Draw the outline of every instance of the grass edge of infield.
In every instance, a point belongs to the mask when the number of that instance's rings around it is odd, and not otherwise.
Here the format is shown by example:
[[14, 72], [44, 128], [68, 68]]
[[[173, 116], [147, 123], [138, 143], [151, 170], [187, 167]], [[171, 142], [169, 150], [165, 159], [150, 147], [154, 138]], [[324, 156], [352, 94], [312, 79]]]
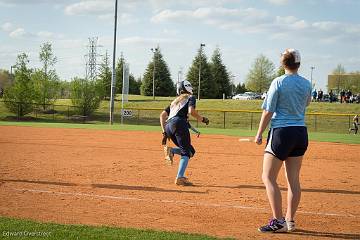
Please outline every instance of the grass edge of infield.
[[[0, 122], [0, 126], [12, 126], [35, 127], [64, 128], [86, 129], [99, 130], [114, 130], [137, 131], [143, 131], [160, 132], [161, 130], [160, 126], [136, 125], [124, 125], [118, 124], [110, 125], [106, 124], [80, 123], [56, 123], [34, 122], [1, 121]], [[338, 143], [353, 144], [360, 144], [360, 134], [357, 135], [344, 133], [344, 134], [335, 133], [313, 132], [309, 132], [309, 141], [328, 142]], [[197, 129], [203, 134], [220, 135], [233, 136], [252, 137], [256, 134], [256, 130], [232, 129], [224, 129], [203, 127]], [[264, 132], [264, 137], [266, 134]]]
[[[32, 239], [79, 239], [130, 239], [134, 240], [139, 239], [147, 239], [151, 240], [164, 239], [171, 239], [178, 240], [176, 239], [199, 240], [231, 239], [233, 238], [218, 238], [214, 236], [199, 234], [156, 230], [150, 229], [142, 229], [108, 226], [99, 225], [101, 226], [70, 224], [61, 224], [50, 222], [46, 222], [46, 223], [34, 220], [5, 217], [6, 216], [0, 216], [0, 232], [3, 238], [1, 239], [9, 239], [26, 237], [25, 234]], [[33, 237], [29, 235], [33, 233]]]

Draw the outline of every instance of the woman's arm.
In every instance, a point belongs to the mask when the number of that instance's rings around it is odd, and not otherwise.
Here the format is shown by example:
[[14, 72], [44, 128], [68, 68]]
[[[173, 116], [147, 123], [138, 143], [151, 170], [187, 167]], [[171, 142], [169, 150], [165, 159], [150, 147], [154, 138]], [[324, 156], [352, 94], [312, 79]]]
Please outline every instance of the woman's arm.
[[257, 134], [254, 141], [258, 144], [260, 145], [262, 142], [262, 135], [269, 123], [273, 115], [273, 112], [268, 112], [270, 111], [263, 110], [257, 133]]
[[165, 124], [168, 117], [168, 113], [166, 111], [162, 111], [160, 115], [160, 123], [162, 130], [163, 134], [165, 131], [165, 125], [167, 124]]
[[203, 117], [200, 115], [199, 114], [193, 106], [189, 106], [189, 112], [191, 115], [192, 116], [199, 121], [205, 123], [207, 126], [209, 122], [209, 120], [205, 117]]

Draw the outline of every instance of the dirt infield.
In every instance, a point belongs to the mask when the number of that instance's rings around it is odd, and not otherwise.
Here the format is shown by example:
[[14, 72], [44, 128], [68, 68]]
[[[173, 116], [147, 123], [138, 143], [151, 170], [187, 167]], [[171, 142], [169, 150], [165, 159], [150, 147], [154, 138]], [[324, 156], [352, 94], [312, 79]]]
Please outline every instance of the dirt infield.
[[[204, 234], [242, 239], [360, 239], [360, 181], [358, 176], [360, 172], [359, 162], [360, 145], [311, 142], [303, 163], [301, 178], [303, 191], [302, 198], [296, 219], [298, 231], [291, 234], [277, 234], [265, 235], [257, 232], [257, 227], [267, 221], [270, 216], [270, 212], [263, 185], [260, 179], [263, 150], [264, 146], [258, 146], [249, 142], [239, 142], [237, 137], [206, 135], [192, 139], [197, 152], [196, 156], [190, 161], [187, 174], [195, 185], [191, 187], [177, 187], [173, 183], [177, 170], [178, 157], [173, 166], [164, 165], [160, 133], [149, 132], [43, 128], [0, 126], [0, 215], [68, 224], [85, 224], [130, 227]], [[282, 187], [286, 187], [282, 171], [278, 181]], [[285, 191], [283, 191], [283, 202], [286, 203]]]

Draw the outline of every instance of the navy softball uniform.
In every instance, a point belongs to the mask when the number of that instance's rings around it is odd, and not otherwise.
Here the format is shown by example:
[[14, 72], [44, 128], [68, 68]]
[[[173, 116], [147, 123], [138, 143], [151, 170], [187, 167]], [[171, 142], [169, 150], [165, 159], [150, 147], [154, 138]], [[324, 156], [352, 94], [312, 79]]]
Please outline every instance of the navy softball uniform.
[[169, 105], [165, 110], [169, 116], [165, 129], [166, 133], [171, 139], [174, 143], [174, 144], [180, 148], [180, 155], [190, 157], [194, 156], [195, 152], [194, 148], [191, 144], [190, 134], [187, 121], [188, 115], [188, 108], [191, 106], [196, 107], [196, 98], [191, 95], [186, 99], [176, 108], [172, 108]]

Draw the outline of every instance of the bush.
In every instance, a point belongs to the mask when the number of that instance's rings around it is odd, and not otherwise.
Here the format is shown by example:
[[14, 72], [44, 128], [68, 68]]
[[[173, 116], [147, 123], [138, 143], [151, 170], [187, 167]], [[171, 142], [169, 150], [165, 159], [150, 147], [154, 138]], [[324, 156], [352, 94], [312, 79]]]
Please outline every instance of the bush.
[[71, 82], [71, 99], [73, 104], [78, 107], [77, 113], [84, 116], [90, 116], [100, 105], [102, 95], [100, 91], [101, 87], [99, 82], [95, 80], [88, 80], [76, 78]]

